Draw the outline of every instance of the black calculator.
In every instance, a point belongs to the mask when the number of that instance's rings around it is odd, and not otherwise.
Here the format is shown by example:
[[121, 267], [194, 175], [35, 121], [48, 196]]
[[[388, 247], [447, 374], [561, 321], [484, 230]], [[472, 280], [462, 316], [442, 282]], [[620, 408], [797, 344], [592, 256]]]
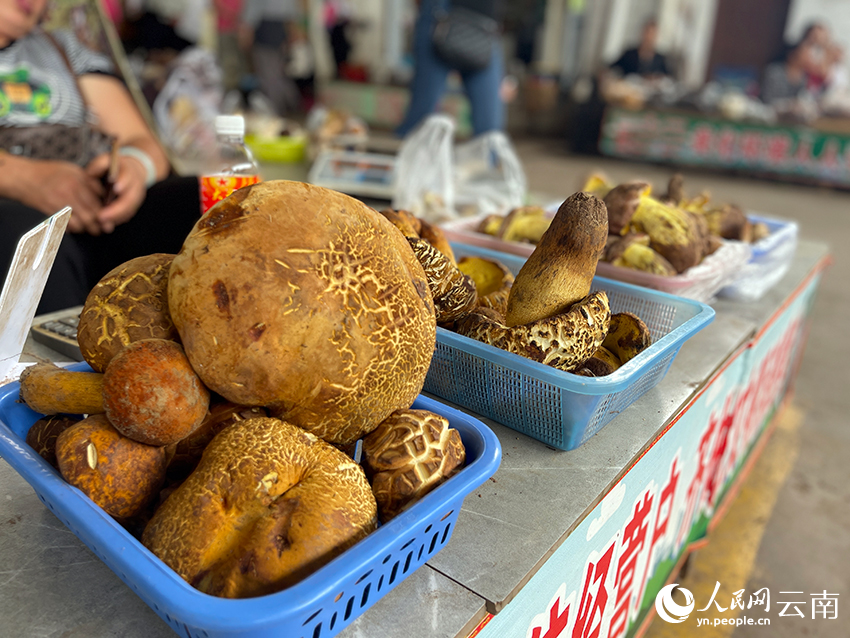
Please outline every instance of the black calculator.
[[79, 322], [79, 312], [75, 310], [64, 316], [54, 316], [49, 320], [39, 322], [38, 317], [30, 332], [33, 340], [66, 356], [75, 361], [83, 361], [77, 340], [77, 329]]

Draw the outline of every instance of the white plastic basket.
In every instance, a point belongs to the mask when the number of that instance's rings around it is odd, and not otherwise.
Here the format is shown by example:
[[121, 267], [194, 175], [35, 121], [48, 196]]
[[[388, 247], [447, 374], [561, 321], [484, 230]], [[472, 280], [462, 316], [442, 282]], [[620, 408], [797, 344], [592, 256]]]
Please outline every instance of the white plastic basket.
[[755, 213], [746, 214], [751, 222], [766, 224], [771, 234], [752, 245], [752, 255], [748, 262], [739, 270], [733, 282], [720, 291], [719, 296], [739, 301], [754, 301], [759, 299], [787, 273], [796, 252], [798, 233], [798, 224], [792, 221], [771, 219]]

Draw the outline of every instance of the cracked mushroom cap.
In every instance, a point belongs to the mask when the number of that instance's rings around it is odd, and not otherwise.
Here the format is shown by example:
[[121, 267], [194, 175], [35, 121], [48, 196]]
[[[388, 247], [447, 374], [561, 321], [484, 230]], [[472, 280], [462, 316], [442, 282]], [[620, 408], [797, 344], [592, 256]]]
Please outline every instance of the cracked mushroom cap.
[[97, 372], [103, 372], [113, 357], [126, 345], [144, 339], [163, 339], [177, 341], [179, 336], [169, 313], [167, 289], [169, 269], [174, 255], [158, 253], [131, 259], [107, 273], [90, 292], [81, 311], [77, 337], [81, 352], [87, 363]]
[[144, 530], [142, 543], [196, 589], [212, 595], [230, 598], [244, 598], [269, 594], [295, 584], [336, 557], [377, 527], [376, 502], [361, 466], [326, 442], [295, 426], [273, 418], [253, 418], [224, 429], [210, 442], [197, 469], [164, 501]]
[[441, 416], [425, 410], [401, 410], [392, 414], [363, 440], [364, 465], [371, 480], [382, 522], [387, 522], [461, 469], [465, 459], [465, 450], [457, 430], [450, 428], [448, 420]]
[[189, 360], [206, 385], [228, 400], [243, 405], [269, 407], [274, 414], [333, 443], [347, 444], [370, 432], [393, 411], [409, 407], [422, 388], [434, 349], [436, 330], [433, 303], [422, 267], [405, 239], [384, 217], [359, 201], [337, 192], [299, 182], [271, 181], [240, 189], [218, 204], [196, 223], [172, 265], [169, 282], [169, 306]]
[[573, 371], [592, 356], [603, 342], [608, 331], [611, 314], [607, 294], [603, 291], [596, 291], [572, 306], [564, 313], [521, 325], [509, 327], [476, 311], [468, 315], [457, 323], [457, 333], [564, 371]]

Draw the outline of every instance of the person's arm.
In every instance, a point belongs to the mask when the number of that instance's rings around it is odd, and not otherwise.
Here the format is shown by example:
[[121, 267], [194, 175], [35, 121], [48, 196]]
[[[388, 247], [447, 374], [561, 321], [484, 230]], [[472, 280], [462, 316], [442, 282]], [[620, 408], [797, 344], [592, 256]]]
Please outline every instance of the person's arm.
[[[127, 221], [134, 215], [144, 199], [149, 185], [166, 177], [170, 170], [170, 164], [164, 151], [137, 108], [126, 88], [117, 78], [103, 74], [90, 74], [79, 77], [79, 84], [88, 104], [98, 117], [99, 125], [104, 131], [114, 136], [120, 149], [118, 177], [113, 185], [114, 201], [103, 208], [98, 217], [104, 231], [109, 233], [115, 226]], [[102, 177], [109, 168], [109, 156], [105, 153], [92, 161], [87, 170], [92, 177]]]

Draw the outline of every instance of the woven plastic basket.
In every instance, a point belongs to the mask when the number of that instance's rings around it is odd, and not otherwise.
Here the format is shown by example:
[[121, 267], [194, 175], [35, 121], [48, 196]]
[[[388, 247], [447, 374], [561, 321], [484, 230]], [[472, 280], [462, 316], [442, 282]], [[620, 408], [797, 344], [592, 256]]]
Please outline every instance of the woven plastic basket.
[[[466, 464], [462, 470], [384, 526], [299, 583], [278, 593], [255, 598], [234, 600], [209, 596], [191, 587], [80, 491], [66, 483], [61, 476], [24, 442], [27, 430], [41, 416], [18, 402], [19, 384], [15, 382], [0, 388], [0, 455], [26, 480], [49, 509], [179, 635], [188, 638], [331, 638], [439, 551], [448, 543], [465, 496], [487, 480], [497, 470], [501, 457], [501, 446], [492, 431], [475, 418], [421, 395], [412, 407], [432, 411], [445, 416], [460, 434], [466, 450]], [[72, 369], [89, 369], [83, 364], [76, 364]]]
[[[633, 312], [646, 323], [652, 335], [652, 346], [608, 376], [592, 378], [567, 373], [438, 327], [436, 351], [425, 384], [426, 391], [537, 439], [557, 449], [567, 450], [576, 449], [662, 379], [684, 342], [711, 322], [714, 316], [714, 310], [703, 303], [598, 277], [593, 282], [593, 290], [604, 290], [608, 294], [612, 312]], [[469, 255], [497, 259], [517, 274], [524, 262], [522, 258], [462, 244], [452, 244], [457, 258]]]

